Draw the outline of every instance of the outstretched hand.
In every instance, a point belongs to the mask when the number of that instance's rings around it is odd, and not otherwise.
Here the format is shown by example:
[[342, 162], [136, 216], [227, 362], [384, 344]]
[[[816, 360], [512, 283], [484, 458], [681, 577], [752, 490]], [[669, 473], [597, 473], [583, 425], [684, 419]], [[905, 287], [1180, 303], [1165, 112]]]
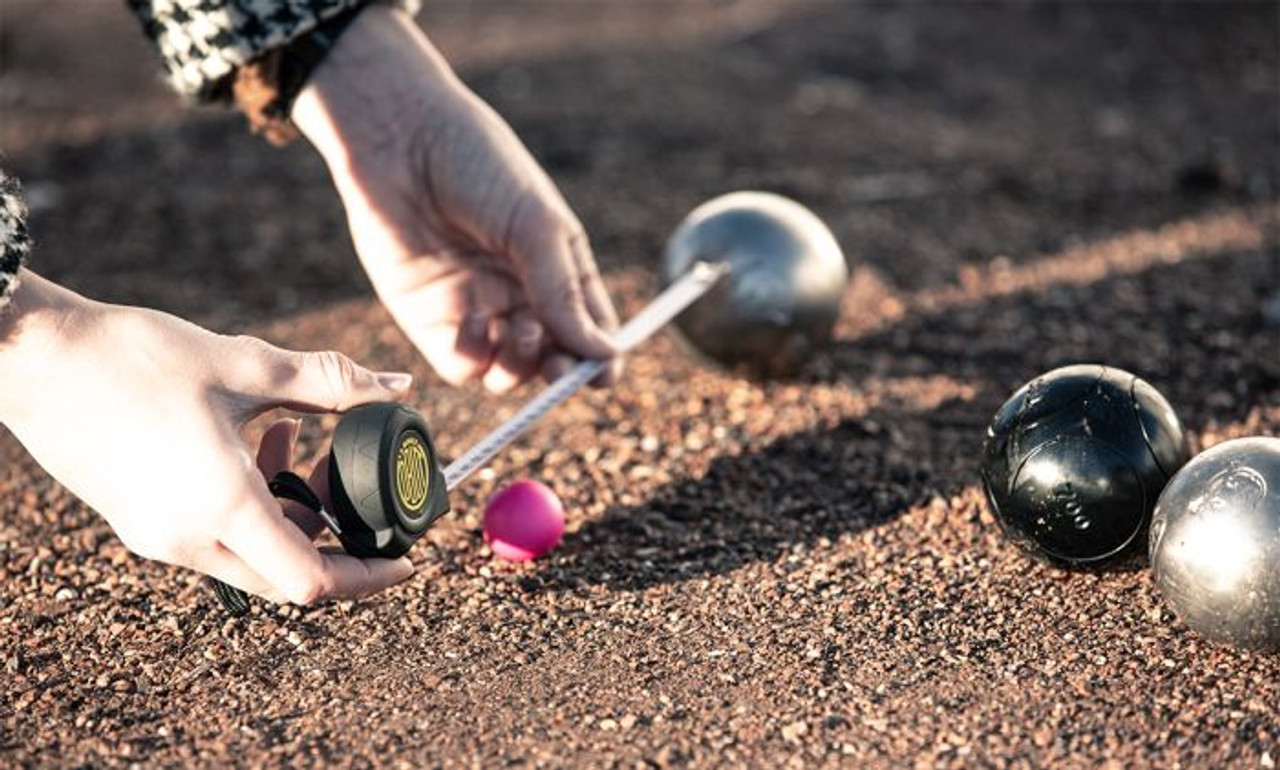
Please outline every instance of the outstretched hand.
[[107, 519], [130, 550], [146, 557], [193, 569], [270, 600], [307, 604], [323, 599], [360, 597], [402, 581], [414, 572], [408, 559], [364, 559], [319, 550], [311, 541], [318, 530], [314, 517], [280, 503], [269, 493], [265, 477], [288, 467], [297, 425], [290, 420], [271, 427], [255, 453], [241, 434], [246, 422], [278, 406], [302, 412], [340, 412], [365, 402], [402, 399], [411, 381], [407, 374], [371, 372], [336, 352], [302, 353], [283, 350], [253, 337], [223, 337], [161, 312], [91, 302], [25, 271], [14, 305], [18, 313], [14, 328], [0, 338], [0, 419], [48, 472]]
[[579, 358], [608, 358], [616, 353], [609, 335], [617, 324], [615, 311], [601, 281], [583, 228], [552, 182], [505, 123], [494, 111], [463, 85], [409, 17], [391, 8], [372, 6], [361, 13], [313, 75], [295, 103], [292, 118], [325, 159], [345, 207], [354, 244], [374, 287], [399, 325], [438, 373], [451, 384], [479, 378], [492, 391], [503, 391], [540, 373], [552, 378]]

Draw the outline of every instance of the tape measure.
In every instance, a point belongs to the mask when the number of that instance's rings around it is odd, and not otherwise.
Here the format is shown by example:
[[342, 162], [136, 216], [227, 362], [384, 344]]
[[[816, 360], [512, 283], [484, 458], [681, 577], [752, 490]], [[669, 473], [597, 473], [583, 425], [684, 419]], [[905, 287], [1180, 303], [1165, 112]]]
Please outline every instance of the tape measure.
[[[318, 514], [349, 554], [362, 558], [397, 558], [405, 554], [433, 522], [449, 510], [448, 493], [552, 410], [605, 370], [609, 361], [583, 361], [548, 386], [510, 418], [445, 467], [440, 464], [429, 427], [421, 414], [407, 406], [390, 403], [369, 404], [350, 410], [340, 419], [332, 441], [328, 470], [330, 511], [300, 477], [288, 471], [276, 475], [267, 484], [273, 495], [302, 504]], [[613, 335], [616, 348], [623, 354], [640, 344], [712, 288], [730, 269], [726, 263], [698, 263]], [[250, 606], [245, 592], [211, 578], [216, 596], [231, 615], [246, 615]]]
[[335, 522], [328, 524], [349, 554], [363, 558], [396, 558], [404, 554], [431, 524], [449, 509], [446, 485], [427, 423], [417, 411], [399, 404], [378, 403], [355, 408], [342, 417], [335, 432], [329, 460], [329, 489]]

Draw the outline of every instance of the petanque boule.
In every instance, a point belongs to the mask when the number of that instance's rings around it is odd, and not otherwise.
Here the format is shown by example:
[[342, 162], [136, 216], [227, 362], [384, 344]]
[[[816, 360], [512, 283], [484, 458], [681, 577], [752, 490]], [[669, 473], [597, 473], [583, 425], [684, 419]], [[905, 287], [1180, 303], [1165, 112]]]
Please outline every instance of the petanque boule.
[[762, 192], [745, 191], [727, 194], [704, 203], [688, 215], [669, 238], [662, 261], [661, 276], [664, 286], [672, 283], [699, 262], [727, 263], [732, 271], [727, 279], [679, 316], [673, 324], [680, 339], [701, 356], [729, 368], [769, 377], [794, 373], [812, 354], [830, 342], [850, 273], [839, 244], [825, 224], [807, 208], [783, 196]]
[[1159, 500], [1151, 526], [1150, 555], [1155, 581], [1176, 614], [1192, 629], [1215, 641], [1246, 647], [1280, 649], [1280, 439], [1255, 437], [1226, 441], [1194, 457], [1170, 482]]
[[1076, 365], [1053, 370], [1021, 387], [998, 411], [988, 429], [981, 469], [984, 491], [1003, 530], [1023, 550], [1062, 566], [1082, 566], [1102, 562], [1123, 553], [1140, 540], [1162, 488], [1189, 457], [1183, 427], [1168, 401], [1150, 385], [1129, 372], [1098, 365]]

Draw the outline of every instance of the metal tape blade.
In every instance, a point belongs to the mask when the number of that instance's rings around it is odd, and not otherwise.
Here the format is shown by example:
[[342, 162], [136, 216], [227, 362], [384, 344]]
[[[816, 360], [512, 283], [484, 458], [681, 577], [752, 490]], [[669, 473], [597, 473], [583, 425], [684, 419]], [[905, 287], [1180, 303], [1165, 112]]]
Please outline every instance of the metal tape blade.
[[[591, 360], [581, 362], [552, 383], [505, 422], [496, 428], [447, 466], [444, 471], [447, 489], [452, 490], [504, 448], [522, 435], [554, 408], [574, 394], [608, 367], [608, 361]], [[614, 341], [620, 352], [627, 353], [655, 333], [708, 291], [731, 270], [728, 264], [699, 262], [687, 273], [672, 284], [615, 333]]]

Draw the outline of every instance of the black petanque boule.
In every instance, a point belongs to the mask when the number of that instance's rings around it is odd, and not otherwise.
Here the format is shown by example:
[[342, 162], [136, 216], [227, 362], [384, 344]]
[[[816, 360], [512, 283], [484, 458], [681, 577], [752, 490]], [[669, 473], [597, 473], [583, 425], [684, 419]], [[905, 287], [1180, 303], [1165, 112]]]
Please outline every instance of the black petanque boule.
[[1188, 451], [1182, 426], [1168, 401], [1148, 383], [1122, 370], [1096, 365], [1075, 365], [1051, 371], [1023, 386], [997, 412], [988, 430], [981, 470], [984, 488], [999, 523], [1014, 542], [1028, 552], [1063, 566], [1080, 566], [1103, 561], [1129, 550], [1145, 530], [1158, 496], [1170, 477], [1187, 461]]

